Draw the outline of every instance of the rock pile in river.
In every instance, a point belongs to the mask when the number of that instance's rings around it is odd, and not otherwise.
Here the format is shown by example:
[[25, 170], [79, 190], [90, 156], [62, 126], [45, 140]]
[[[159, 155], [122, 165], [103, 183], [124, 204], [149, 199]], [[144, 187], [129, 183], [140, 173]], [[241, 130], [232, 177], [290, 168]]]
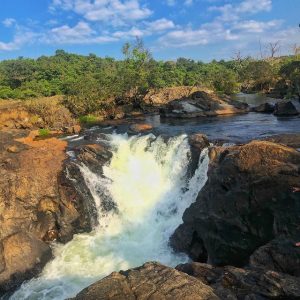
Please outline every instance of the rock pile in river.
[[205, 91], [197, 91], [187, 97], [169, 102], [169, 103], [160, 109], [160, 115], [163, 117], [191, 118], [198, 117], [212, 116], [232, 114], [245, 113], [249, 111], [248, 105], [246, 104], [231, 100], [228, 98], [221, 98], [215, 94], [211, 92]]
[[291, 101], [282, 101], [275, 104], [274, 115], [281, 116], [289, 116], [298, 115], [299, 113], [294, 105]]

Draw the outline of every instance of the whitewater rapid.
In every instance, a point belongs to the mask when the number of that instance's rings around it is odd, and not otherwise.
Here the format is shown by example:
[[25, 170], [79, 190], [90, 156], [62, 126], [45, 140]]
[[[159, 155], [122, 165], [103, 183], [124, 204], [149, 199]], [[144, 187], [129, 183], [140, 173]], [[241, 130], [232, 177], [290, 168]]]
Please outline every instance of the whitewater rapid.
[[[26, 299], [35, 300], [64, 299], [75, 296], [78, 292], [90, 284], [108, 275], [114, 271], [124, 270], [141, 265], [147, 261], [158, 261], [171, 267], [188, 260], [185, 255], [173, 253], [168, 244], [169, 237], [182, 221], [182, 216], [185, 209], [195, 200], [197, 195], [207, 180], [207, 170], [209, 161], [207, 148], [202, 152], [199, 162], [199, 166], [192, 178], [187, 178], [188, 168], [190, 161], [190, 150], [186, 134], [166, 140], [161, 137], [157, 138], [153, 135], [129, 137], [125, 135], [112, 134], [107, 136], [108, 141], [113, 150], [113, 156], [108, 165], [104, 166], [103, 171], [104, 176], [99, 176], [91, 172], [86, 166], [82, 165], [80, 169], [93, 196], [99, 212], [99, 225], [90, 233], [77, 235], [68, 243], [64, 245], [54, 244], [54, 259], [48, 263], [39, 277], [23, 284], [19, 290], [12, 295], [10, 299], [15, 300]], [[107, 213], [101, 209], [101, 196], [105, 195], [115, 202], [117, 209]]]

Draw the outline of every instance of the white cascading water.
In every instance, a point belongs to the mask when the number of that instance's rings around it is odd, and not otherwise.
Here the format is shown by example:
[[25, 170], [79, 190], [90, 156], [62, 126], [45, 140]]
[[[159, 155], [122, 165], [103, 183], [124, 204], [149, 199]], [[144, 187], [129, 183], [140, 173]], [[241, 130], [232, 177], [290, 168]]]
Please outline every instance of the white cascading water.
[[[125, 135], [108, 135], [109, 141], [113, 148], [113, 156], [110, 163], [103, 170], [105, 178], [97, 176], [86, 167], [82, 166], [81, 171], [99, 209], [99, 226], [90, 233], [76, 235], [73, 240], [64, 245], [55, 244], [54, 249], [55, 258], [48, 263], [39, 277], [23, 284], [21, 288], [11, 296], [11, 300], [36, 299], [64, 299], [74, 296], [81, 290], [90, 284], [108, 275], [114, 271], [124, 270], [141, 265], [147, 261], [158, 261], [171, 267], [188, 260], [185, 255], [173, 253], [168, 244], [169, 237], [181, 222], [184, 210], [195, 200], [197, 195], [207, 180], [208, 157], [207, 150], [202, 151], [199, 166], [192, 178], [188, 179], [186, 175], [189, 163], [189, 145], [185, 135], [169, 139], [166, 143], [161, 136], [157, 138], [153, 135], [129, 137]], [[118, 210], [106, 213], [101, 211], [101, 200], [98, 192], [107, 195], [116, 203]]]

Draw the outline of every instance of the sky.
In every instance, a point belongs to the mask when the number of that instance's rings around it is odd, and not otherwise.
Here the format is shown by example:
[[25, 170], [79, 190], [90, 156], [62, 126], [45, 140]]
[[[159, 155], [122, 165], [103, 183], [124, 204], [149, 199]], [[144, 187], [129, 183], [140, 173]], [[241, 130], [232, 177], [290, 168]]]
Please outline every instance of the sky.
[[134, 40], [138, 37], [143, 39], [145, 45], [152, 53], [155, 59], [172, 60], [182, 57], [205, 61], [234, 58], [239, 51], [242, 56], [256, 56], [267, 53], [269, 43], [280, 43], [280, 54], [290, 53], [293, 45], [300, 44], [300, 0], [144, 0], [0, 0], [0, 60], [19, 57], [38, 57], [42, 55], [53, 55], [56, 49], [62, 49], [68, 52], [83, 54], [93, 53], [100, 56], [108, 56], [118, 58], [122, 57], [121, 50], [123, 43]]

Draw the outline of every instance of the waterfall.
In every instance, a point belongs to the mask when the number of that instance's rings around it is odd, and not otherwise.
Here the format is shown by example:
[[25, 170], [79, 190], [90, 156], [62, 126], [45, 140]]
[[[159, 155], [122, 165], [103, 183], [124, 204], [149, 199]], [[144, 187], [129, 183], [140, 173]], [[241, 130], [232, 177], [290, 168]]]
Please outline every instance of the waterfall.
[[[74, 235], [73, 240], [64, 245], [57, 244], [53, 245], [54, 259], [47, 264], [40, 276], [22, 285], [20, 289], [10, 298], [14, 300], [27, 299], [64, 299], [74, 296], [81, 290], [90, 284], [108, 275], [114, 271], [124, 270], [141, 265], [147, 261], [158, 261], [171, 267], [189, 260], [185, 255], [173, 253], [168, 244], [169, 237], [181, 222], [184, 210], [195, 200], [197, 195], [207, 180], [208, 156], [207, 149], [203, 151], [200, 157], [198, 168], [192, 178], [187, 178], [187, 172], [189, 164], [190, 151], [187, 136], [183, 135], [165, 140], [161, 137], [156, 137], [152, 135], [129, 137], [125, 135], [111, 134], [108, 138], [113, 154], [111, 161], [103, 169], [103, 177], [94, 174], [84, 165], [80, 169], [93, 196], [99, 213], [99, 224], [91, 233]], [[108, 197], [114, 202], [116, 208], [108, 212], [102, 209], [101, 202], [101, 195]]]

